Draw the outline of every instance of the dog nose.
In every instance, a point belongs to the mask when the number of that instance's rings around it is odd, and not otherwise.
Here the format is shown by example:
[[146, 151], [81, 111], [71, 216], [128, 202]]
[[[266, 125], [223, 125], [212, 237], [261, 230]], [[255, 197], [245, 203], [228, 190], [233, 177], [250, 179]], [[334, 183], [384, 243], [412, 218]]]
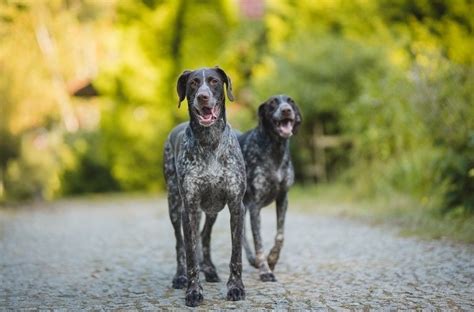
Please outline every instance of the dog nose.
[[284, 107], [286, 108], [282, 108], [281, 111], [283, 115], [290, 115], [292, 111], [290, 107]]
[[207, 102], [209, 99], [209, 95], [205, 94], [199, 94], [197, 97], [199, 101]]

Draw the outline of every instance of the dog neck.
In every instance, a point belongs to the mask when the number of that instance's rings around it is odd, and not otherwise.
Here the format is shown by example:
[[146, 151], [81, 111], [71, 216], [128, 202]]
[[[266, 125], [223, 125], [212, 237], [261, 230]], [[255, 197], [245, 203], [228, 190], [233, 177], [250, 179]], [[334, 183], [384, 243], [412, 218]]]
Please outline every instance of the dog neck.
[[211, 149], [215, 149], [218, 147], [222, 137], [227, 125], [225, 111], [225, 107], [224, 103], [220, 104], [221, 106], [221, 110], [220, 115], [213, 125], [207, 127], [203, 126], [199, 123], [197, 118], [191, 110], [188, 104], [190, 119], [189, 125], [192, 135], [199, 145], [210, 147]]
[[281, 163], [286, 158], [289, 148], [289, 138], [283, 138], [272, 132], [271, 132], [261, 125], [256, 128], [256, 133], [261, 143], [260, 149], [269, 155], [270, 159], [272, 159], [277, 163]]

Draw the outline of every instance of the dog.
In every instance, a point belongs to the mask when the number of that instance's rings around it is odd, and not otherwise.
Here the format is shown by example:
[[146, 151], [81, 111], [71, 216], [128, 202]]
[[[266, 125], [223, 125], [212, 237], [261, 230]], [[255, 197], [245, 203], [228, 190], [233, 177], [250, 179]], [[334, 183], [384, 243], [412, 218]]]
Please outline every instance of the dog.
[[[220, 282], [215, 266], [211, 260], [210, 247], [211, 231], [218, 214], [227, 204], [230, 213], [232, 244], [232, 253], [230, 263], [230, 274], [227, 284], [227, 299], [234, 301], [245, 299], [245, 291], [242, 279], [242, 235], [245, 210], [243, 199], [246, 188], [245, 164], [237, 138], [226, 119], [224, 88], [229, 100], [233, 102], [232, 85], [231, 80], [221, 68], [215, 67], [182, 72], [177, 81], [178, 105], [186, 98], [188, 103], [189, 121], [176, 126], [170, 133], [165, 143], [164, 154], [164, 174], [167, 185], [169, 212], [176, 239], [177, 270], [171, 285], [177, 289], [187, 287], [185, 298], [185, 305], [195, 307], [203, 301], [202, 287], [199, 278], [199, 271], [203, 270], [207, 282]], [[201, 243], [198, 239], [201, 212], [205, 213], [206, 218], [201, 234]]]
[[[244, 204], [250, 215], [251, 226], [255, 247], [255, 256], [253, 253], [245, 236], [245, 230], [243, 236], [243, 245], [250, 264], [259, 269], [259, 276], [262, 281], [276, 281], [273, 271], [278, 260], [284, 239], [284, 225], [288, 202], [287, 194], [290, 187], [294, 182], [294, 172], [289, 149], [289, 140], [292, 135], [296, 134], [302, 121], [302, 117], [298, 107], [292, 98], [286, 95], [278, 95], [271, 97], [258, 108], [259, 123], [257, 127], [239, 136], [239, 142], [245, 159], [247, 182], [247, 188], [244, 198]], [[274, 201], [276, 202], [277, 222], [277, 232], [274, 245], [266, 259], [262, 244], [260, 210]]]

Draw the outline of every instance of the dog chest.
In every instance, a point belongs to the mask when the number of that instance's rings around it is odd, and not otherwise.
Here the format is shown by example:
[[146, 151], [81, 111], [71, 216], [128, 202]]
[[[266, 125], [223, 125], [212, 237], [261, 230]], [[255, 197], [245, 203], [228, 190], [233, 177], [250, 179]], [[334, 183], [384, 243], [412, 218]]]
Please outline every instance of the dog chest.
[[234, 156], [227, 154], [215, 155], [206, 155], [203, 157], [195, 153], [184, 156], [178, 170], [180, 179], [183, 183], [183, 187], [186, 191], [186, 195], [197, 200], [204, 206], [215, 206], [224, 205], [227, 199], [234, 197], [240, 193], [245, 185], [245, 174], [243, 162]]
[[256, 166], [255, 169], [249, 172], [249, 183], [248, 187], [251, 191], [252, 196], [256, 202], [261, 204], [263, 207], [271, 203], [281, 191], [287, 190], [293, 182], [293, 178], [291, 170], [289, 170], [288, 166], [275, 166], [271, 165], [267, 162], [264, 166]]

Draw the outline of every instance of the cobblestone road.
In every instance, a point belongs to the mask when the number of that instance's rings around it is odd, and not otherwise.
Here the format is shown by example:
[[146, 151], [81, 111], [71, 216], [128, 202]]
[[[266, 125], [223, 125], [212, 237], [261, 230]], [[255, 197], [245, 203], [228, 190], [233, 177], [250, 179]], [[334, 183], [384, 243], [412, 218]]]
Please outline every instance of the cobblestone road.
[[[91, 200], [71, 200], [12, 210], [0, 210], [0, 306], [2, 310], [38, 309], [97, 310], [155, 310], [159, 309], [184, 310], [184, 290], [175, 290], [170, 287], [175, 268], [174, 239], [167, 215], [166, 202], [162, 199], [116, 199]], [[213, 258], [223, 282], [214, 284], [203, 282], [205, 300], [200, 309], [299, 309], [303, 310], [334, 309], [411, 309], [474, 310], [474, 247], [440, 242], [424, 242], [416, 239], [399, 237], [385, 227], [372, 227], [352, 221], [296, 212], [290, 209], [287, 220], [285, 245], [275, 272], [278, 283], [260, 283], [258, 273], [244, 261], [243, 279], [246, 286], [247, 300], [240, 302], [225, 301], [230, 251], [229, 216], [227, 212], [220, 214], [213, 233]], [[266, 208], [263, 213], [265, 246], [269, 249], [275, 230], [274, 208]]]

